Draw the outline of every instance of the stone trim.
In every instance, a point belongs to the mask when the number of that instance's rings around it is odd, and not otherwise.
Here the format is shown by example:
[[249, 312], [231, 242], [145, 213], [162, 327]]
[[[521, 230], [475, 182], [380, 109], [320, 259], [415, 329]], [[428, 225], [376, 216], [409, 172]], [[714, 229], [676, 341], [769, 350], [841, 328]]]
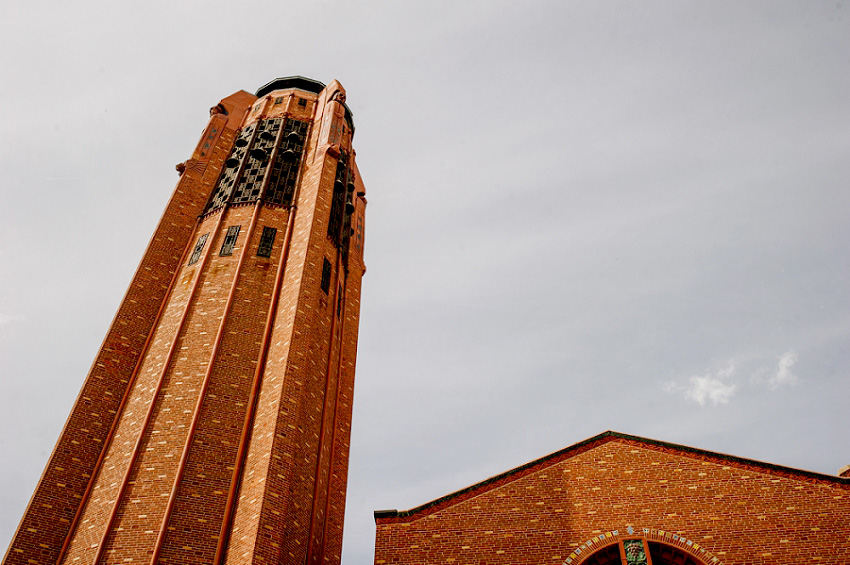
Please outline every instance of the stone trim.
[[661, 543], [676, 548], [709, 565], [723, 565], [722, 561], [698, 543], [683, 536], [668, 531], [651, 528], [642, 528], [636, 529], [630, 526], [623, 530], [616, 530], [603, 533], [588, 539], [575, 549], [564, 561], [562, 565], [579, 565], [588, 559], [597, 551], [626, 539], [642, 539]]

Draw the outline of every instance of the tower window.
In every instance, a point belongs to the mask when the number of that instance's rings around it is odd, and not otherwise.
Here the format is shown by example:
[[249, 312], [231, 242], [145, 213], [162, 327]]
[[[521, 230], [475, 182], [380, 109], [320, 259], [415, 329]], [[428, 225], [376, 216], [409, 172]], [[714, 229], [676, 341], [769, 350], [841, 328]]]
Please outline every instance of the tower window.
[[320, 287], [326, 295], [329, 291], [330, 280], [332, 268], [331, 263], [324, 257], [323, 262], [322, 273]]
[[341, 313], [343, 302], [343, 286], [340, 282], [337, 293], [337, 318], [341, 318]]
[[266, 226], [263, 231], [257, 252], [257, 256], [262, 257], [271, 257], [273, 245], [276, 235], [277, 230], [278, 229]]
[[306, 107], [307, 103], [307, 100], [302, 98], [298, 98], [298, 105], [302, 107]]
[[278, 105], [282, 103], [283, 101], [283, 97], [276, 97], [275, 100], [274, 105]]
[[196, 243], [195, 247], [189, 260], [188, 265], [195, 264], [199, 259], [204, 247], [209, 234], [207, 233], [200, 236]]
[[227, 256], [232, 255], [238, 236], [241, 226], [230, 226], [227, 231], [225, 238], [220, 251], [220, 256]]

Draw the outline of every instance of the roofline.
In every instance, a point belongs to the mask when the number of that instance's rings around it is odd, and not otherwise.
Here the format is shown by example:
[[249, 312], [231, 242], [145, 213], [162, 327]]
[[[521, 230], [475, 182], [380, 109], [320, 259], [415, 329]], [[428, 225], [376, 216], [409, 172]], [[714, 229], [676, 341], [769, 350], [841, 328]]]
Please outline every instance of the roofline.
[[[273, 91], [294, 88], [314, 93], [319, 95], [327, 86], [322, 82], [299, 75], [292, 75], [292, 76], [276, 78], [261, 87], [256, 91], [255, 95], [258, 99]], [[353, 113], [345, 102], [340, 101], [344, 109], [344, 117], [353, 133], [354, 129], [353, 117]]]
[[609, 430], [560, 450], [446, 495], [409, 510], [374, 510], [374, 520], [407, 518], [431, 509], [435, 511], [450, 505], [451, 500], [484, 488], [506, 482], [524, 471], [534, 471], [567, 458], [582, 453], [611, 440], [618, 439], [674, 450], [704, 458], [719, 460], [759, 468], [773, 474], [811, 479], [841, 485], [850, 486], [850, 478], [797, 469], [751, 459], [700, 449], [688, 446], [625, 434]]
[[318, 94], [327, 86], [316, 80], [299, 75], [290, 76], [277, 78], [259, 88], [256, 92], [256, 96], [260, 98], [273, 91], [286, 89], [295, 88]]

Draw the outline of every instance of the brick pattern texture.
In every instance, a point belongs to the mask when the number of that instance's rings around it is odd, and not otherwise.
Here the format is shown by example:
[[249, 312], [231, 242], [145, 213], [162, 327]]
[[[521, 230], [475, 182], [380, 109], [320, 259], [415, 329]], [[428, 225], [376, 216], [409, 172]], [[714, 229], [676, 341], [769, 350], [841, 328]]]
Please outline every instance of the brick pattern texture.
[[[353, 156], [343, 88], [335, 81], [318, 94], [295, 87], [274, 91], [260, 98], [241, 91], [221, 101], [191, 158], [179, 167], [181, 178], [106, 338], [3, 563], [7, 565], [116, 564], [339, 563], [359, 311], [359, 289], [364, 267], [361, 245], [351, 250], [344, 265], [341, 251], [326, 234], [337, 161], [342, 153]], [[310, 122], [294, 206], [278, 206], [256, 201], [226, 206], [202, 215], [239, 131], [256, 121], [281, 117]], [[256, 255], [264, 226], [278, 230], [270, 258]], [[363, 224], [365, 192], [359, 179], [351, 224]], [[335, 265], [329, 294], [319, 288], [324, 259]], [[230, 226], [241, 226], [232, 254], [219, 254]], [[197, 261], [189, 264], [193, 249], [204, 234], [207, 240]]]
[[377, 532], [375, 564], [561, 564], [598, 563], [592, 555], [624, 538], [644, 539], [676, 548], [679, 556], [691, 556], [692, 563], [717, 564], [847, 564], [850, 559], [850, 480], [788, 469], [608, 432], [591, 440], [408, 512], [376, 511]]

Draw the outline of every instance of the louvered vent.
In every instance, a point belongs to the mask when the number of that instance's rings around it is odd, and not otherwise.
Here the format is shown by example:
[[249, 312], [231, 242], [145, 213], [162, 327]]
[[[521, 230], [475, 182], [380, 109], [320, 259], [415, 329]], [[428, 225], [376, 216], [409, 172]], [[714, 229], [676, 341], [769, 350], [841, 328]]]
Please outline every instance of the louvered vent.
[[266, 204], [286, 206], [291, 205], [309, 126], [308, 122], [290, 119], [276, 118], [255, 122], [241, 131], [236, 140], [205, 212], [209, 213], [229, 203], [237, 204], [256, 201], [260, 196], [265, 180], [268, 184], [263, 199]]

